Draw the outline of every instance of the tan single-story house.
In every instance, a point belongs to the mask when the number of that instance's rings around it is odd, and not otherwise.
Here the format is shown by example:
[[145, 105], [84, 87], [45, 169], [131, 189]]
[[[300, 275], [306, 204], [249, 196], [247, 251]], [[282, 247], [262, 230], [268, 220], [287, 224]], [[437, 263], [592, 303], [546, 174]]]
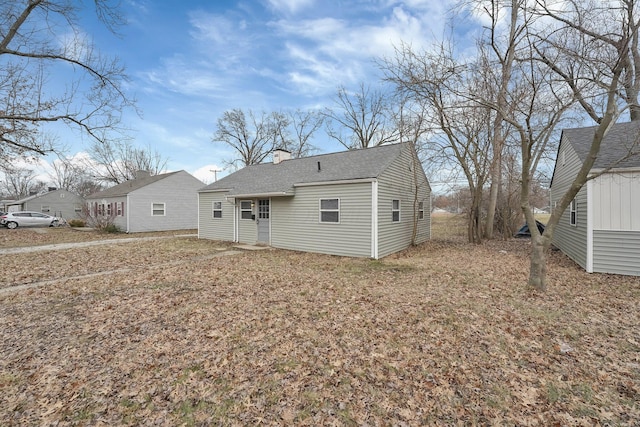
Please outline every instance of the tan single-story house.
[[358, 257], [380, 258], [409, 247], [412, 241], [419, 244], [430, 238], [431, 188], [412, 144], [402, 143], [292, 159], [287, 151], [276, 150], [273, 155], [273, 162], [247, 166], [199, 190], [198, 217], [198, 238], [229, 241], [250, 244], [262, 244], [277, 248]]

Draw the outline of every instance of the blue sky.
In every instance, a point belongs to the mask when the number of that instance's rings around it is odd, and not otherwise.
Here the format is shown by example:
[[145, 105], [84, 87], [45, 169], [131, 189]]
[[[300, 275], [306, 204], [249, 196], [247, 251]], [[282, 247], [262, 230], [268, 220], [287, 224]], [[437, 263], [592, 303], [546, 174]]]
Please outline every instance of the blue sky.
[[[129, 111], [124, 118], [136, 146], [153, 148], [169, 159], [168, 171], [185, 169], [207, 183], [213, 181], [212, 169], [223, 169], [223, 160], [233, 158], [233, 153], [225, 144], [211, 142], [217, 120], [224, 111], [236, 108], [268, 111], [330, 107], [339, 86], [356, 89], [361, 82], [373, 86], [380, 84], [380, 72], [374, 61], [383, 56], [392, 56], [394, 47], [402, 42], [409, 43], [415, 48], [426, 47], [445, 32], [446, 18], [451, 2], [443, 0], [344, 0], [248, 0], [244, 1], [198, 0], [123, 0], [122, 5], [128, 24], [119, 29], [120, 37], [116, 37], [99, 24], [94, 17], [83, 16], [83, 28], [103, 53], [118, 56], [125, 65], [131, 80], [127, 86], [128, 94], [136, 98], [141, 117]], [[341, 146], [330, 141], [321, 130], [313, 142], [321, 152], [341, 151]], [[84, 149], [81, 141], [68, 136], [71, 155]]]

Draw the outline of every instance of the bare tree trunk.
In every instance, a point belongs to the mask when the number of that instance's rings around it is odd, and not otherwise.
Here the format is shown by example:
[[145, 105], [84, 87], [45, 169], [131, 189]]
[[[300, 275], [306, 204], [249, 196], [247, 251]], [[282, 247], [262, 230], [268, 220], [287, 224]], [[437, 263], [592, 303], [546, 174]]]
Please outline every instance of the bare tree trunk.
[[543, 242], [543, 238], [540, 236], [536, 236], [532, 232], [530, 264], [530, 271], [528, 284], [537, 291], [545, 291], [547, 286], [546, 280], [547, 268], [546, 259], [547, 247]]
[[489, 239], [493, 239], [495, 218], [497, 206], [498, 195], [500, 191], [502, 172], [502, 157], [501, 152], [502, 148], [502, 144], [499, 143], [500, 147], [498, 151], [494, 151], [494, 158], [492, 166], [490, 191], [488, 208], [487, 209], [487, 215], [485, 229], [485, 238]]

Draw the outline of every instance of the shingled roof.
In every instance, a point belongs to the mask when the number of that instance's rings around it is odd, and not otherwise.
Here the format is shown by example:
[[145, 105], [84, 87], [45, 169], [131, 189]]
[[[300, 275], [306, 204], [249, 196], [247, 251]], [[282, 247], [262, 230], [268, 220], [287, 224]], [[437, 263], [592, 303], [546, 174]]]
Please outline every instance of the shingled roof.
[[[619, 168], [640, 167], [640, 121], [620, 123], [614, 124], [604, 138], [601, 145], [600, 151], [594, 164], [593, 168], [598, 169], [603, 169], [611, 167]], [[586, 160], [597, 126], [568, 129], [563, 130], [563, 135], [573, 148], [582, 162]]]
[[229, 196], [238, 195], [292, 195], [296, 184], [315, 183], [349, 180], [377, 178], [400, 154], [405, 144], [392, 144], [377, 147], [326, 154], [282, 161], [277, 164], [267, 163], [248, 166], [221, 179], [199, 190], [200, 192], [221, 191], [227, 191]]
[[131, 192], [168, 177], [179, 172], [179, 171], [150, 176], [148, 175], [138, 178], [126, 181], [104, 190], [90, 195], [85, 199], [99, 199], [125, 196]]

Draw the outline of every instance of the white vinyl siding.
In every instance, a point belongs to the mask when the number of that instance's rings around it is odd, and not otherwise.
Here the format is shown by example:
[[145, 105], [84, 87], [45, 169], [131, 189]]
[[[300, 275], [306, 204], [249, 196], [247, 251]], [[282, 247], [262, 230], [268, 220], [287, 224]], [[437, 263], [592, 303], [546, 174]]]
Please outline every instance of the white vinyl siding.
[[38, 211], [69, 220], [81, 218], [81, 211], [75, 211], [77, 206], [83, 206], [85, 202], [83, 198], [67, 190], [61, 189], [57, 189], [43, 194], [19, 204], [15, 205], [8, 204], [12, 211]]
[[[378, 244], [379, 248], [378, 256], [383, 257], [409, 247], [413, 230], [414, 216], [418, 222], [417, 227], [416, 243], [422, 243], [430, 238], [430, 214], [425, 215], [424, 220], [418, 220], [419, 215], [418, 204], [414, 204], [416, 185], [415, 178], [417, 174], [417, 201], [430, 201], [431, 189], [420, 166], [414, 174], [411, 152], [407, 149], [385, 170], [378, 180]], [[392, 200], [399, 200], [401, 222], [393, 222], [393, 211]]]
[[[271, 245], [278, 248], [359, 257], [371, 257], [371, 224], [372, 220], [371, 181], [361, 183], [330, 184], [319, 186], [295, 187], [295, 197], [275, 197], [271, 199]], [[319, 199], [339, 199], [339, 222], [319, 222]]]
[[[233, 241], [234, 237], [234, 233], [233, 229], [234, 223], [234, 205], [226, 200], [224, 193], [199, 193], [199, 211], [198, 238], [226, 241]], [[221, 214], [221, 218], [213, 218], [212, 208], [215, 204], [219, 204]]]
[[[198, 227], [198, 190], [203, 187], [203, 183], [185, 171], [179, 171], [143, 187], [131, 192], [120, 200], [127, 201], [125, 208], [124, 222], [128, 224], [128, 229], [122, 227], [123, 231], [136, 232], [160, 231], [194, 229]], [[165, 211], [164, 215], [153, 216], [150, 211], [150, 205], [159, 202], [165, 203]], [[115, 198], [109, 201], [120, 201]], [[211, 203], [206, 208], [211, 209]]]
[[594, 219], [593, 224], [594, 230], [623, 230], [640, 231], [640, 172], [627, 172], [625, 173], [609, 173], [602, 175], [594, 180], [593, 209]]
[[594, 245], [593, 268], [593, 272], [609, 273], [640, 276], [640, 231], [598, 230], [594, 230]]

